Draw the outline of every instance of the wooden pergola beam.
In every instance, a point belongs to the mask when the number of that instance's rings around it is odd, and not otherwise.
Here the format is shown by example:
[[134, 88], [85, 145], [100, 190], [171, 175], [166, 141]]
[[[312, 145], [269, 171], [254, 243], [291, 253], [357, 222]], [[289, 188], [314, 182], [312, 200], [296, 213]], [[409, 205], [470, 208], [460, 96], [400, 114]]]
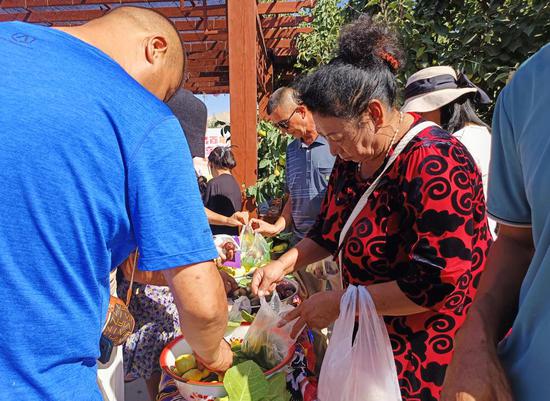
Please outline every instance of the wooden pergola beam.
[[289, 38], [291, 39], [295, 37], [300, 34], [309, 33], [313, 31], [313, 28], [307, 27], [303, 27], [299, 28], [282, 28], [268, 29], [264, 30], [264, 39], [280, 39]]
[[180, 36], [184, 42], [204, 42], [209, 41], [213, 42], [218, 41], [227, 41], [228, 37], [226, 32], [216, 31], [212, 33], [208, 33], [202, 32], [192, 33], [188, 32], [180, 33]]
[[292, 27], [298, 27], [301, 23], [306, 22], [311, 22], [314, 18], [307, 16], [298, 16], [300, 17], [292, 16], [272, 16], [268, 17], [261, 17], [262, 28], [267, 29], [273, 28]]
[[[48, 22], [52, 23], [59, 22], [83, 22], [103, 15], [110, 9], [79, 9], [75, 6], [74, 10], [58, 10], [54, 11], [50, 10], [45, 11], [39, 10], [32, 10], [27, 22]], [[201, 17], [205, 14], [202, 8], [184, 7], [185, 8], [173, 7], [155, 7], [154, 9], [169, 18], [197, 17]], [[225, 9], [225, 5], [213, 5], [207, 7], [207, 17], [224, 17], [226, 14]], [[18, 3], [15, 7], [24, 7], [25, 0], [3, 0]], [[44, 3], [49, 2], [48, 6], [54, 5], [53, 2], [64, 2], [67, 0], [45, 0]], [[98, 4], [110, 4], [102, 0], [97, 0]], [[95, 3], [95, 0], [88, 0], [88, 3]], [[118, 0], [115, 4], [119, 4]], [[2, 7], [6, 7], [2, 3]], [[47, 4], [42, 5], [47, 7]]]
[[17, 21], [24, 21], [28, 17], [28, 13], [25, 13], [19, 12], [17, 13], [4, 13], [0, 14], [0, 22]]
[[289, 47], [285, 48], [274, 48], [273, 51], [274, 56], [279, 57], [285, 57], [294, 56], [298, 53], [297, 49]]
[[181, 32], [186, 31], [193, 31], [216, 30], [226, 30], [227, 26], [225, 18], [223, 19], [207, 19], [205, 24], [205, 20], [201, 18], [202, 19], [191, 20], [187, 20], [183, 21], [179, 20], [174, 22], [176, 29]]
[[206, 59], [225, 59], [225, 57], [227, 53], [227, 51], [219, 50], [215, 50], [211, 51], [201, 52], [196, 53], [188, 54], [188, 59], [192, 60], [193, 59], [197, 60]]
[[285, 49], [294, 48], [293, 44], [293, 40], [289, 39], [270, 39], [265, 41], [268, 48], [275, 49]]
[[200, 72], [209, 73], [211, 72], [228, 73], [229, 69], [228, 65], [216, 65], [218, 64], [210, 65], [194, 64], [190, 65], [188, 64], [186, 68], [186, 71], [190, 73], [193, 72]]
[[316, 1], [314, 0], [305, 0], [301, 1], [277, 1], [266, 3], [261, 3], [257, 5], [258, 14], [290, 14], [299, 12], [302, 8], [314, 8]]
[[229, 38], [229, 73], [231, 106], [230, 110], [232, 143], [235, 147], [235, 156], [237, 160], [237, 166], [234, 172], [237, 180], [243, 189], [256, 183], [257, 175], [257, 136], [256, 131], [257, 117], [256, 104], [257, 82], [256, 59], [256, 37], [258, 6], [256, 1], [227, 0], [227, 15]]
[[212, 95], [221, 94], [228, 94], [229, 92], [229, 87], [219, 87], [217, 88], [198, 88], [191, 90], [195, 93], [202, 94], [214, 94]]
[[59, 22], [79, 22], [88, 21], [92, 19], [100, 17], [108, 11], [107, 9], [85, 10], [76, 10], [44, 11], [33, 10], [26, 21], [31, 23], [42, 22], [54, 23]]
[[188, 63], [186, 65], [187, 71], [191, 71], [193, 69], [197, 70], [198, 69], [202, 70], [212, 68], [217, 68], [219, 67], [228, 68], [228, 64], [226, 61], [217, 59], [199, 59], [197, 60], [188, 60]]
[[216, 50], [219, 51], [224, 51], [228, 49], [227, 42], [223, 41], [221, 42], [213, 42], [191, 43], [184, 43], [184, 48], [188, 54], [201, 52], [212, 51]]

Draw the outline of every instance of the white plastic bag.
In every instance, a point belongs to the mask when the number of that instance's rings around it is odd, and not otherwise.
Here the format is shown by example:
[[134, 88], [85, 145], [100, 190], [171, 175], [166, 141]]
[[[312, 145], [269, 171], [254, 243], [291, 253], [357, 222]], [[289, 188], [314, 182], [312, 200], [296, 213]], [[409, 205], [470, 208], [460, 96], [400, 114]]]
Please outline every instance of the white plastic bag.
[[[332, 336], [323, 362], [319, 380], [318, 395], [318, 401], [401, 401], [401, 397], [393, 354], [388, 334], [383, 320], [377, 313], [371, 297], [367, 290], [362, 286], [349, 286], [341, 300], [340, 314], [335, 324]], [[358, 328], [355, 339], [353, 340], [354, 327], [357, 321]], [[360, 311], [359, 316], [356, 320], [356, 310]]]
[[290, 333], [294, 324], [287, 324], [283, 327], [277, 327], [281, 317], [294, 308], [281, 302], [276, 291], [268, 303], [264, 297], [260, 297], [261, 306], [252, 324], [244, 338], [241, 350], [246, 355], [264, 368], [271, 369], [283, 361], [287, 356], [292, 346], [296, 340], [291, 338]]
[[241, 296], [235, 300], [229, 313], [229, 322], [242, 322], [242, 311], [245, 311], [250, 314], [252, 310], [251, 305], [249, 298], [245, 296]]

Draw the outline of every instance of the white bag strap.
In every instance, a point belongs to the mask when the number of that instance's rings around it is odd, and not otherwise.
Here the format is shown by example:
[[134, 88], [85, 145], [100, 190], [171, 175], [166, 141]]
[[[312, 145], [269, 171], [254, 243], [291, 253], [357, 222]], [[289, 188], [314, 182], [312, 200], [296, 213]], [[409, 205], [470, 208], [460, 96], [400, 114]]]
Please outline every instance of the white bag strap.
[[[415, 136], [425, 129], [432, 126], [438, 126], [433, 122], [429, 121], [425, 121], [410, 129], [407, 133], [398, 143], [393, 153], [388, 160], [382, 171], [360, 198], [346, 222], [339, 236], [338, 251], [338, 258], [340, 269], [340, 277], [342, 274], [342, 243], [346, 240], [346, 235], [354, 221], [365, 206], [370, 196], [374, 191], [384, 175], [404, 149]], [[341, 278], [341, 284], [343, 289], [343, 283]]]

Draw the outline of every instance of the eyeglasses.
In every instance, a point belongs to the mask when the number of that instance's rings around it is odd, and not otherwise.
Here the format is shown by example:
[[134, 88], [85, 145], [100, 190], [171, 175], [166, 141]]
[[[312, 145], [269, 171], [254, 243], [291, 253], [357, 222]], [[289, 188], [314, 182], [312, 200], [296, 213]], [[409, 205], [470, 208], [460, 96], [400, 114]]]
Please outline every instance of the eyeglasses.
[[289, 128], [289, 123], [294, 114], [296, 113], [297, 109], [294, 109], [294, 110], [290, 116], [287, 119], [279, 121], [275, 125], [281, 129], [286, 130]]

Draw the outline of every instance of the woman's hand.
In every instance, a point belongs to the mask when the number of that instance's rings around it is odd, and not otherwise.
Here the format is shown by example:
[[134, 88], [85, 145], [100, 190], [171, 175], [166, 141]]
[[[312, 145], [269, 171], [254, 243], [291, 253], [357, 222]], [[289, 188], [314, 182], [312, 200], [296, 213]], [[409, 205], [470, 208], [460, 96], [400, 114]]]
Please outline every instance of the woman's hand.
[[267, 222], [263, 220], [254, 218], [250, 220], [251, 226], [254, 232], [258, 233], [266, 237], [272, 237], [278, 235], [282, 230], [275, 225]]
[[239, 212], [236, 212], [230, 217], [242, 224], [239, 225], [244, 225], [248, 224], [249, 220], [249, 215], [248, 211], [237, 211]]
[[298, 335], [306, 326], [311, 329], [323, 329], [327, 327], [338, 318], [340, 311], [340, 301], [345, 291], [326, 291], [315, 294], [306, 300], [296, 308], [287, 314], [278, 325], [281, 327], [298, 318], [292, 329], [291, 337], [295, 339]]
[[235, 212], [232, 216], [226, 217], [225, 217], [223, 225], [231, 227], [242, 227], [242, 226], [247, 224], [249, 219], [249, 215], [248, 212]]
[[259, 296], [265, 296], [275, 291], [277, 284], [284, 279], [286, 270], [284, 264], [278, 260], [274, 260], [263, 267], [257, 269], [254, 273], [251, 288], [253, 293]]

